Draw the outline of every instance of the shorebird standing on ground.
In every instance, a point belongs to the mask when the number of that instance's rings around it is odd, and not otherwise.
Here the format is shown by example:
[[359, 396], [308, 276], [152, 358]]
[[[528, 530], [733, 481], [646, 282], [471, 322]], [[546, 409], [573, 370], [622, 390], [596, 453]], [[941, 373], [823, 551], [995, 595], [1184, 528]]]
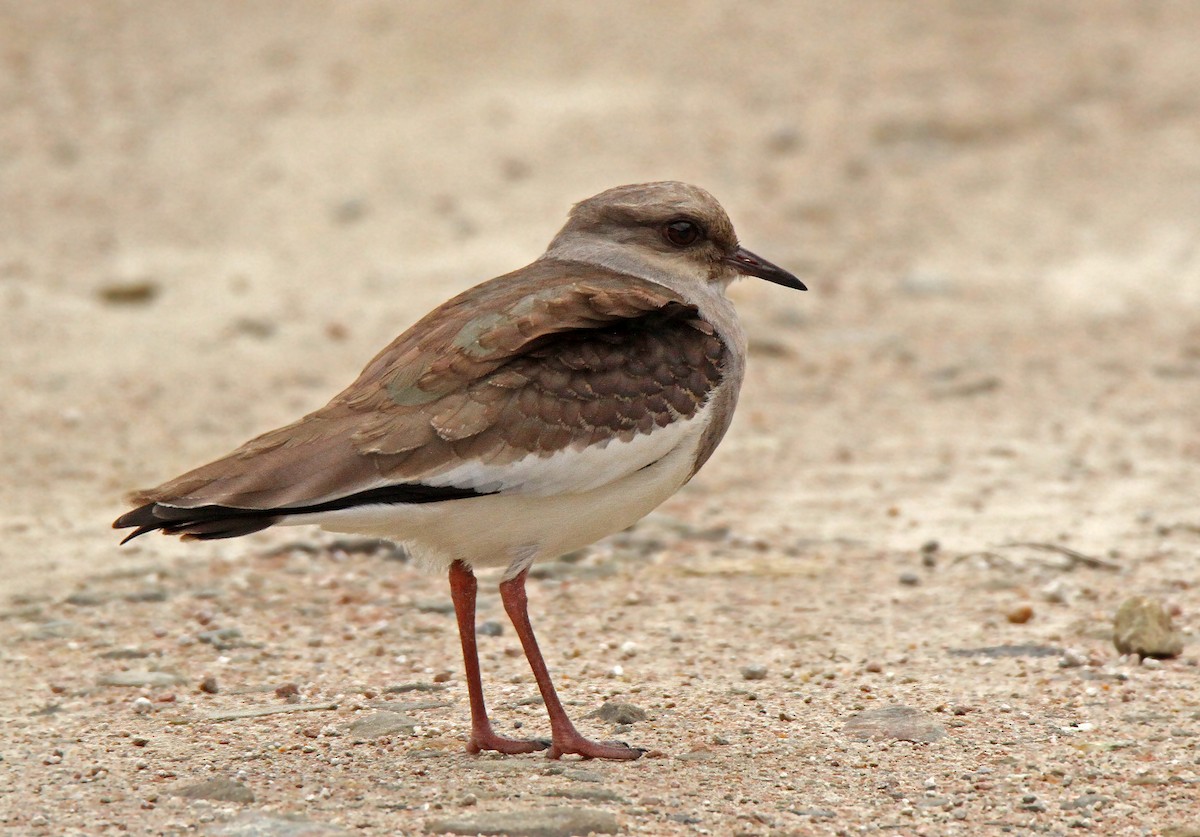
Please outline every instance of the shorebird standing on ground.
[[[746, 343], [725, 288], [746, 275], [804, 291], [798, 278], [741, 247], [726, 212], [708, 192], [685, 183], [663, 182], [617, 187], [577, 204], [546, 252], [529, 266], [474, 287], [433, 310], [375, 357], [351, 386], [300, 421], [257, 437], [225, 457], [130, 498], [138, 507], [115, 520], [114, 528], [135, 528], [126, 540], [154, 530], [195, 539], [233, 538], [276, 525], [313, 523], [332, 531], [380, 536], [403, 543], [418, 561], [447, 571], [464, 655], [472, 724], [467, 751], [531, 752], [548, 748], [548, 757], [634, 759], [643, 751], [623, 744], [593, 742], [576, 731], [557, 695], [528, 618], [525, 580], [533, 561], [560, 556], [630, 526], [676, 492], [707, 460], [728, 428], [742, 383]], [[510, 739], [493, 732], [485, 706], [475, 643], [476, 567], [503, 567], [500, 593], [544, 699], [552, 730], [551, 741]]]

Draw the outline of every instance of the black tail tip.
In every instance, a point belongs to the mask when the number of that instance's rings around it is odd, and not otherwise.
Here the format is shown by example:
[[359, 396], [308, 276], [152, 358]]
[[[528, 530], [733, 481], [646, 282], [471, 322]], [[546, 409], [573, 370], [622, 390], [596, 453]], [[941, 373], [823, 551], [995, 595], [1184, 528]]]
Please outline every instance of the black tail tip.
[[121, 541], [122, 545], [135, 538], [153, 531], [160, 531], [164, 534], [181, 536], [189, 540], [206, 540], [236, 537], [265, 529], [281, 520], [280, 514], [267, 511], [240, 509], [211, 505], [192, 508], [183, 508], [152, 502], [131, 510], [115, 520], [111, 526], [115, 529], [135, 528]]

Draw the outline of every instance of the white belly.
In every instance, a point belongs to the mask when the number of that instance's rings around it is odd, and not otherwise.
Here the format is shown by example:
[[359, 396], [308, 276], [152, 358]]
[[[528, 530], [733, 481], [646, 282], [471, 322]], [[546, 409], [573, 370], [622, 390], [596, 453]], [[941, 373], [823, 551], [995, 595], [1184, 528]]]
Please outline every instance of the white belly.
[[474, 567], [506, 567], [519, 560], [523, 563], [545, 557], [554, 558], [629, 527], [677, 491], [691, 475], [697, 434], [690, 438], [660, 460], [621, 479], [588, 491], [540, 496], [518, 493], [493, 495], [435, 503], [375, 505], [289, 518], [287, 523], [315, 523], [330, 531], [383, 537], [403, 543], [419, 562], [439, 569], [458, 559]]

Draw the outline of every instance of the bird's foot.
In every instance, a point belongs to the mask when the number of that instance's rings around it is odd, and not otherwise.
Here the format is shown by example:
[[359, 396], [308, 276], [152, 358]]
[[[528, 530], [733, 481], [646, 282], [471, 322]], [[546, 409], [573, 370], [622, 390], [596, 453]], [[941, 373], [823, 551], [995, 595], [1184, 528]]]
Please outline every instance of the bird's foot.
[[572, 736], [556, 737], [547, 753], [547, 758], [556, 759], [572, 754], [578, 755], [585, 759], [634, 760], [640, 758], [646, 751], [641, 748], [632, 747], [620, 742], [595, 742], [575, 732]]
[[544, 739], [514, 739], [501, 736], [489, 730], [473, 732], [467, 742], [466, 749], [469, 754], [476, 754], [485, 750], [494, 751], [508, 755], [530, 753], [545, 750], [551, 747], [551, 742]]

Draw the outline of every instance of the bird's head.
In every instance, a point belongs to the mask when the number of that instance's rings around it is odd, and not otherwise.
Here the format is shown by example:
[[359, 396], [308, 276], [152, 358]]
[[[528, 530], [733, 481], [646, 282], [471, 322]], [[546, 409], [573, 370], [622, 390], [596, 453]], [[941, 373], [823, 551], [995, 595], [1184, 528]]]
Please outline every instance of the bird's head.
[[671, 277], [726, 286], [734, 280], [749, 275], [802, 291], [807, 287], [793, 274], [741, 247], [729, 216], [713, 196], [704, 189], [674, 180], [614, 187], [574, 205], [567, 222], [546, 251], [548, 257], [588, 262], [651, 278]]

